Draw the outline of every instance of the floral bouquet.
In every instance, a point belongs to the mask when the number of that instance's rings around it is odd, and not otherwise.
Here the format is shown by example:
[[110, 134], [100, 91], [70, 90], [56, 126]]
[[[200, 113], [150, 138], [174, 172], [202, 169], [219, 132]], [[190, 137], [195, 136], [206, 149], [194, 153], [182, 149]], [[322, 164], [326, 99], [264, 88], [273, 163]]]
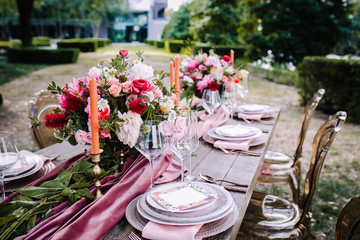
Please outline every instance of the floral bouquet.
[[210, 51], [209, 55], [205, 53], [199, 53], [195, 56], [186, 58], [181, 62], [180, 70], [182, 74], [181, 76], [182, 84], [182, 92], [180, 98], [188, 100], [195, 96], [201, 98], [204, 89], [217, 90], [222, 91], [222, 85], [229, 81], [233, 81], [238, 84], [244, 76], [244, 74], [248, 71], [244, 70], [239, 71], [233, 68], [233, 63], [228, 55], [221, 56], [217, 55], [212, 51]]
[[[128, 50], [120, 50], [118, 55], [109, 61], [101, 61], [98, 66], [90, 69], [86, 77], [79, 78], [75, 79], [70, 83], [60, 87], [53, 82], [49, 85], [48, 89], [54, 94], [58, 94], [61, 108], [55, 109], [53, 113], [46, 115], [44, 123], [46, 127], [55, 129], [55, 136], [59, 141], [68, 140], [72, 145], [81, 144], [91, 144], [91, 130], [89, 80], [94, 77], [97, 81], [98, 101], [98, 114], [100, 137], [100, 147], [105, 151], [102, 155], [102, 159], [107, 158], [115, 160], [118, 155], [116, 163], [119, 164], [119, 151], [124, 145], [133, 148], [137, 141], [142, 123], [147, 120], [153, 120], [156, 115], [167, 113], [174, 109], [174, 94], [167, 91], [161, 80], [165, 77], [165, 73], [154, 71], [153, 68], [143, 63], [143, 58], [141, 53], [137, 53], [137, 57], [133, 60], [128, 59]], [[32, 118], [34, 127], [40, 123]]]

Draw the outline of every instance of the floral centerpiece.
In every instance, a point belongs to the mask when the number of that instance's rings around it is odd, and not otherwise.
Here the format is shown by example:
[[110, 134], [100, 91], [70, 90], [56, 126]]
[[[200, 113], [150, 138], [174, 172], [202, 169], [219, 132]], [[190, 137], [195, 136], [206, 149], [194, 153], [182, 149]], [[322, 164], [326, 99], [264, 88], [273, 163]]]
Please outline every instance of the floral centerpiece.
[[181, 63], [180, 69], [181, 73], [182, 87], [182, 92], [180, 98], [188, 100], [195, 96], [201, 98], [203, 90], [206, 89], [217, 90], [222, 91], [222, 85], [229, 81], [233, 81], [237, 84], [243, 78], [244, 78], [247, 71], [245, 70], [241, 70], [239, 71], [233, 67], [233, 63], [228, 55], [221, 56], [217, 55], [212, 51], [210, 51], [209, 55], [205, 53], [199, 53], [195, 56], [189, 57], [184, 59]]
[[[107, 159], [115, 160], [119, 166], [119, 151], [124, 145], [133, 148], [139, 136], [141, 124], [145, 121], [152, 119], [159, 114], [167, 113], [175, 107], [172, 95], [165, 87], [161, 80], [166, 76], [163, 72], [154, 71], [152, 67], [143, 63], [143, 58], [141, 53], [137, 53], [137, 57], [132, 60], [128, 59], [128, 50], [120, 50], [118, 55], [109, 61], [103, 61], [89, 70], [86, 77], [74, 78], [72, 82], [61, 87], [52, 82], [47, 89], [53, 93], [59, 95], [59, 101], [61, 108], [56, 109], [53, 113], [46, 115], [44, 123], [46, 127], [55, 129], [55, 136], [59, 141], [68, 140], [72, 145], [81, 144], [91, 144], [91, 126], [90, 109], [89, 82], [90, 78], [95, 78], [97, 82], [98, 100], [98, 114], [100, 137], [100, 147], [105, 151], [102, 155], [102, 160]], [[34, 125], [39, 124], [35, 122]]]

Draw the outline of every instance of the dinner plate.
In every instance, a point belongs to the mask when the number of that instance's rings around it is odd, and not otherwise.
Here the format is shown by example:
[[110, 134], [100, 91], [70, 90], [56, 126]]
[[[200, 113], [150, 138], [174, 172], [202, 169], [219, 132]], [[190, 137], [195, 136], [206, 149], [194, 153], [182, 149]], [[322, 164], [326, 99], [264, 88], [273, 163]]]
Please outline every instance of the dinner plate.
[[209, 207], [213, 204], [214, 204], [216, 199], [218, 195], [216, 191], [212, 188], [207, 187], [209, 186], [204, 185], [194, 184], [194, 186], [190, 186], [199, 191], [201, 192], [199, 193], [205, 192], [206, 195], [211, 195], [215, 197], [215, 199], [211, 198], [209, 202], [204, 203], [200, 205], [191, 207], [186, 209], [166, 208], [157, 201], [152, 197], [153, 193], [168, 191], [166, 190], [177, 188], [187, 184], [179, 182], [178, 182], [174, 183], [171, 183], [157, 186], [152, 189], [150, 193], [146, 193], [146, 197], [147, 203], [153, 207], [163, 211], [178, 212], [189, 212], [198, 211]]
[[20, 153], [20, 158], [16, 163], [5, 175], [5, 177], [8, 176], [13, 176], [18, 175], [25, 172], [29, 170], [35, 166], [36, 162], [34, 158], [28, 157], [22, 153]]
[[5, 182], [23, 178], [31, 175], [35, 173], [41, 169], [44, 163], [43, 159], [39, 156], [35, 154], [23, 152], [21, 152], [21, 155], [27, 159], [29, 161], [34, 161], [35, 163], [33, 167], [27, 171], [21, 173], [17, 175], [15, 175], [5, 176], [4, 179]]
[[201, 224], [217, 220], [229, 213], [234, 202], [229, 192], [222, 187], [205, 183], [196, 183], [202, 185], [211, 185], [208, 187], [213, 187], [216, 192], [217, 190], [218, 198], [214, 204], [204, 210], [189, 212], [170, 212], [162, 211], [149, 205], [146, 200], [146, 194], [143, 194], [137, 203], [137, 208], [140, 214], [147, 219], [156, 222], [164, 224], [179, 225], [184, 225]]
[[[252, 140], [249, 145], [250, 147], [257, 146], [261, 144], [265, 143], [267, 138], [265, 134], [260, 135], [262, 136], [257, 137], [257, 138]], [[203, 139], [207, 142], [211, 144], [213, 144], [218, 140], [211, 137], [207, 134], [206, 133], [203, 137]]]
[[216, 131], [217, 128], [213, 128], [208, 131], [208, 135], [213, 138], [218, 139], [231, 141], [236, 140], [247, 140], [256, 138], [262, 135], [262, 133], [261, 129], [254, 127], [249, 127], [245, 126], [255, 132], [255, 134], [249, 136], [241, 137], [228, 137], [217, 134]]
[[267, 112], [271, 109], [270, 106], [266, 105], [258, 104], [245, 104], [236, 107], [236, 112], [251, 113], [262, 113]]
[[215, 133], [218, 135], [225, 137], [233, 138], [240, 137], [246, 137], [250, 136], [255, 135], [256, 131], [255, 130], [246, 126], [242, 126], [238, 124], [236, 125], [227, 125], [218, 127], [215, 129]]
[[[237, 206], [238, 205], [234, 204], [232, 209], [229, 214], [218, 220], [207, 223], [203, 225], [195, 236], [195, 237], [200, 239], [208, 237], [213, 236], [222, 232], [223, 232], [233, 226], [237, 220], [239, 215], [239, 211]], [[142, 231], [144, 226], [150, 221], [140, 215], [136, 207], [138, 201], [141, 196], [139, 196], [132, 200], [127, 207], [125, 214], [126, 218], [131, 225], [137, 230]]]

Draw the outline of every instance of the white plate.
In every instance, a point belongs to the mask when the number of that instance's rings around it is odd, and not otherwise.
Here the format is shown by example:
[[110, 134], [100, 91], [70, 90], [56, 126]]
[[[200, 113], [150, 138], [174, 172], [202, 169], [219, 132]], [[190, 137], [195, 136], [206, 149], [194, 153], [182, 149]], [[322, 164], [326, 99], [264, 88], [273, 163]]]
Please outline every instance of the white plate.
[[254, 127], [246, 127], [252, 130], [255, 134], [249, 136], [243, 137], [228, 137], [220, 135], [217, 134], [216, 131], [217, 128], [213, 128], [208, 131], [208, 135], [213, 138], [218, 139], [231, 141], [236, 140], [247, 140], [256, 138], [262, 135], [262, 133], [261, 129]]
[[270, 110], [270, 106], [266, 105], [256, 104], [247, 104], [243, 105], [237, 106], [237, 112], [252, 113], [262, 113], [266, 112]]
[[145, 218], [152, 221], [164, 224], [179, 225], [186, 225], [201, 224], [211, 222], [219, 219], [227, 215], [232, 209], [234, 203], [232, 198], [229, 192], [222, 187], [205, 183], [196, 183], [203, 186], [206, 185], [210, 185], [218, 194], [218, 199], [210, 207], [203, 210], [191, 212], [184, 213], [174, 212], [167, 212], [159, 210], [147, 204], [146, 199], [146, 194], [142, 195], [137, 204], [137, 208], [140, 214]]
[[228, 137], [232, 137], [230, 138], [237, 137], [246, 137], [254, 135], [256, 133], [254, 130], [254, 129], [248, 127], [242, 126], [238, 124], [239, 125], [227, 125], [219, 127], [216, 128], [215, 131], [216, 134], [221, 136]]
[[27, 160], [28, 161], [34, 161], [35, 163], [33, 167], [27, 171], [19, 174], [17, 175], [5, 176], [4, 179], [5, 182], [23, 178], [31, 175], [35, 173], [41, 169], [44, 163], [43, 159], [39, 156], [35, 154], [25, 152], [21, 152], [21, 155], [25, 157]]
[[[152, 193], [157, 192], [161, 192], [165, 190], [171, 189], [186, 184], [184, 183], [182, 184], [176, 183], [172, 185], [160, 185], [152, 189], [151, 192], [147, 193], [147, 198], [146, 196], [147, 203], [153, 207], [163, 211], [178, 212], [191, 212], [196, 211], [207, 208], [212, 205], [215, 201], [212, 201], [201, 205], [186, 209], [182, 210], [178, 209], [168, 209], [164, 207], [161, 204], [151, 197]], [[203, 189], [207, 192], [217, 197], [217, 192], [211, 188], [201, 185], [202, 186], [198, 186]]]
[[30, 158], [25, 155], [22, 153], [20, 153], [20, 158], [16, 163], [5, 175], [5, 177], [8, 176], [13, 176], [18, 175], [27, 171], [34, 167], [36, 162], [34, 158]]

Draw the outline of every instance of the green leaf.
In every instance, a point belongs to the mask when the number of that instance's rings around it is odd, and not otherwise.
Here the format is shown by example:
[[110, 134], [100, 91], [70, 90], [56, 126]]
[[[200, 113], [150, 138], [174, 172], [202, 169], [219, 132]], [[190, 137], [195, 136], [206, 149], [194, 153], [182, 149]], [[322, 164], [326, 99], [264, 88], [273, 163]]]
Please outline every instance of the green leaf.
[[77, 190], [78, 194], [82, 197], [87, 197], [85, 198], [93, 199], [94, 197], [91, 193], [89, 189], [85, 188], [86, 189], [81, 189]]
[[69, 188], [65, 188], [61, 193], [62, 196], [69, 197], [75, 190]]
[[68, 142], [72, 145], [74, 146], [77, 145], [77, 142], [74, 135], [72, 135], [68, 138]]
[[13, 200], [13, 201], [8, 203], [4, 203], [0, 205], [0, 216], [5, 216], [11, 213], [17, 209], [21, 207], [31, 208], [39, 204], [38, 202], [34, 201], [27, 201], [17, 200]]
[[42, 214], [42, 220], [45, 220], [50, 214], [52, 210], [52, 208], [49, 208], [47, 211]]
[[79, 189], [88, 187], [90, 185], [86, 182], [83, 181], [79, 182], [75, 182], [75, 183], [70, 185], [69, 187], [75, 189]]
[[26, 230], [29, 231], [35, 226], [36, 217], [38, 216], [34, 215], [30, 217], [27, 221], [27, 223]]
[[64, 188], [65, 186], [59, 179], [55, 179], [50, 181], [44, 182], [44, 183], [40, 185], [40, 187], [53, 188]]
[[41, 199], [45, 197], [48, 197], [54, 195], [58, 193], [62, 190], [61, 188], [57, 188], [39, 187], [24, 187], [26, 188], [19, 189], [16, 191], [26, 196], [37, 199]]
[[70, 172], [66, 170], [61, 170], [63, 171], [59, 174], [58, 175], [55, 180], [60, 181], [64, 186], [68, 187], [68, 186], [70, 183], [73, 173]]
[[79, 161], [75, 163], [72, 167], [72, 172], [84, 172], [88, 170], [93, 168], [94, 165], [92, 163], [85, 161], [81, 160], [83, 161]]
[[75, 203], [76, 201], [82, 198], [82, 197], [77, 191], [73, 191], [73, 192], [70, 196], [69, 200], [71, 204]]

